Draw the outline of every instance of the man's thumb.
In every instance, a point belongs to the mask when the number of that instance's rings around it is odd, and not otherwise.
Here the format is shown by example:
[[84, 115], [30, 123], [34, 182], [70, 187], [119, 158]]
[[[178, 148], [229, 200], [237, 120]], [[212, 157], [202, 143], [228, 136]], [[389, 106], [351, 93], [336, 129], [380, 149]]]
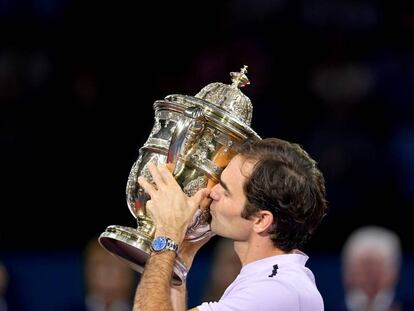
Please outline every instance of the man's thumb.
[[192, 197], [190, 199], [193, 206], [193, 203], [196, 207], [200, 207], [199, 206], [202, 200], [209, 196], [210, 192], [210, 189], [206, 188], [204, 188], [199, 190], [198, 190], [196, 194]]

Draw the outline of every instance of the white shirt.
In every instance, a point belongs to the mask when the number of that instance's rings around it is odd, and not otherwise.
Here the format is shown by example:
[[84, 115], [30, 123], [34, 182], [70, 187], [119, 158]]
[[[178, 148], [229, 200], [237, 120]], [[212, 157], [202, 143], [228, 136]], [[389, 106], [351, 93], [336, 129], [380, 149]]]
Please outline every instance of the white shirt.
[[294, 253], [274, 256], [252, 262], [243, 266], [240, 273], [234, 281], [226, 290], [221, 299], [217, 302], [204, 303], [197, 307], [200, 311], [274, 311], [284, 310], [289, 311], [301, 310], [320, 311], [324, 310], [323, 300], [316, 286], [313, 273], [305, 266], [308, 256], [302, 252], [296, 251]]

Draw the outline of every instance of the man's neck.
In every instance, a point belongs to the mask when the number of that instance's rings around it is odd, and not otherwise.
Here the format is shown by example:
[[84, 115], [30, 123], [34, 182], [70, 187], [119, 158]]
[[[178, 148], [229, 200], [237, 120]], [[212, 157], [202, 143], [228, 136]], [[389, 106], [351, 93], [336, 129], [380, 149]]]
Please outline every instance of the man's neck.
[[274, 246], [270, 240], [266, 239], [260, 239], [253, 241], [234, 241], [234, 248], [243, 266], [249, 263], [262, 259], [273, 256], [286, 254], [287, 253], [278, 248]]

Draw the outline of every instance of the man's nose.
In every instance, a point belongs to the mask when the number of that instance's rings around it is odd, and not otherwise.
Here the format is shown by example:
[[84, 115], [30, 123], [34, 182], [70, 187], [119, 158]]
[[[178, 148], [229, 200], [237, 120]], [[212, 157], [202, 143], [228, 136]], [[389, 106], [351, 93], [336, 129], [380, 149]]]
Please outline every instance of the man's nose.
[[211, 190], [210, 194], [210, 198], [214, 200], [218, 200], [219, 197], [217, 189], [218, 188], [218, 184], [216, 184]]

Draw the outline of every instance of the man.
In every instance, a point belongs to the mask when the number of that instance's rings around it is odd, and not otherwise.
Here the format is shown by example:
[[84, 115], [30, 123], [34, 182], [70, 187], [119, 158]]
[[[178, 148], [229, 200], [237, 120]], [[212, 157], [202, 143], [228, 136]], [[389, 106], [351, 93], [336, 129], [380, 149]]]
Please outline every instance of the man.
[[9, 277], [8, 271], [2, 262], [0, 262], [0, 311], [7, 311], [8, 307], [8, 303], [6, 297], [6, 292], [8, 287]]
[[97, 238], [93, 237], [87, 244], [85, 248], [84, 257], [85, 296], [84, 301], [80, 304], [66, 306], [63, 310], [70, 311], [131, 311], [134, 289], [136, 282], [134, 278], [134, 272], [126, 265], [106, 251], [98, 242]]
[[402, 253], [400, 240], [397, 234], [390, 230], [379, 226], [367, 226], [355, 230], [349, 237], [344, 245], [342, 257], [343, 273], [343, 281], [345, 292], [345, 306], [344, 310], [357, 311], [370, 311], [403, 310], [404, 306], [396, 300], [395, 293], [399, 278]]
[[[241, 272], [217, 303], [203, 303], [192, 311], [255, 310], [323, 310], [323, 300], [316, 287], [312, 272], [304, 266], [308, 257], [299, 250], [316, 229], [326, 212], [324, 177], [317, 168], [316, 163], [299, 145], [276, 139], [248, 140], [236, 150], [237, 154], [222, 173], [220, 182], [210, 190], [202, 189], [190, 198], [186, 197], [166, 167], [148, 166], [156, 185], [152, 185], [143, 178], [139, 178], [139, 183], [151, 197], [147, 204], [147, 209], [156, 224], [156, 237], [165, 236], [172, 240], [171, 245], [180, 244], [180, 255], [189, 269], [196, 253], [203, 242], [197, 244], [183, 243], [186, 230], [196, 210], [207, 195], [212, 201], [210, 207], [212, 232], [233, 240], [235, 250], [242, 264]], [[175, 287], [170, 285], [173, 266], [177, 254], [173, 251], [153, 251], [147, 263], [135, 299], [134, 310], [173, 310], [177, 311], [186, 310], [185, 284]]]

